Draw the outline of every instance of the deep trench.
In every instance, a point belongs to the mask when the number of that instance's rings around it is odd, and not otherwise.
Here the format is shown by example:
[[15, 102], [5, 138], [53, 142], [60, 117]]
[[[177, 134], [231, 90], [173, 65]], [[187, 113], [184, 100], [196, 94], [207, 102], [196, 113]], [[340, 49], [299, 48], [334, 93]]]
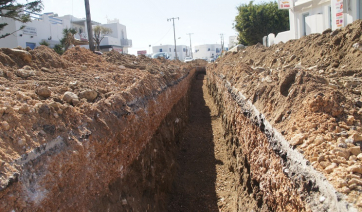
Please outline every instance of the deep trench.
[[[237, 211], [238, 206], [237, 203], [238, 198], [245, 198], [244, 210], [261, 207], [257, 202], [249, 197], [251, 191], [241, 193], [236, 190], [234, 185], [238, 182], [237, 176], [233, 174], [234, 170], [228, 161], [233, 157], [228, 154], [227, 139], [222, 124], [221, 116], [212, 96], [209, 93], [206, 83], [204, 72], [198, 72], [195, 80], [192, 85], [190, 96], [190, 102], [189, 121], [178, 143], [178, 150], [176, 154], [176, 161], [179, 166], [177, 170], [167, 206], [168, 211]], [[251, 189], [250, 184], [247, 188]]]
[[[272, 194], [266, 197], [260, 182], [261, 169], [256, 161], [251, 161], [252, 158], [274, 158], [273, 160], [285, 163], [284, 158], [270, 150], [270, 139], [274, 139], [269, 125], [265, 127], [263, 118], [259, 123], [258, 116], [251, 120], [253, 113], [235, 109], [241, 106], [234, 102], [231, 107], [223, 106], [223, 102], [234, 100], [228, 98], [224, 99], [214, 83], [207, 85], [205, 71], [197, 71], [191, 84], [191, 88], [185, 96], [181, 98], [164, 120], [140, 155], [128, 168], [124, 176], [116, 180], [109, 185], [110, 194], [107, 194], [93, 204], [90, 211], [252, 211], [304, 211], [304, 205], [294, 193], [288, 189], [282, 196]], [[296, 189], [299, 184], [303, 186], [299, 193], [305, 193], [315, 209], [328, 209], [331, 205], [314, 203], [313, 199], [318, 202], [319, 191], [314, 191], [313, 195], [308, 189], [310, 174], [305, 172], [301, 178], [284, 176], [281, 167], [279, 171], [281, 175], [281, 186], [292, 185], [291, 189]], [[238, 125], [232, 114], [240, 112]], [[298, 171], [300, 166], [289, 165], [288, 169]], [[242, 128], [242, 134], [237, 134], [238, 127]], [[234, 93], [230, 94], [229, 90], [229, 98], [233, 98]], [[332, 190], [325, 189], [324, 195]], [[292, 152], [288, 152], [293, 157], [297, 156]], [[261, 146], [267, 147], [253, 151]], [[290, 179], [296, 183], [290, 183]], [[300, 158], [296, 163], [300, 163]]]

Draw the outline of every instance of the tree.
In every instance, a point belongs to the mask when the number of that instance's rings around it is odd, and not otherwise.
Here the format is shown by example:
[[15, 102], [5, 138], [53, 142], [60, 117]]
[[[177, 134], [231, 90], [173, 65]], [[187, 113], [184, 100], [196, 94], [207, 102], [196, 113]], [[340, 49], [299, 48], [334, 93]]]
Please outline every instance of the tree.
[[105, 36], [113, 32], [112, 31], [110, 28], [109, 28], [102, 26], [98, 25], [94, 27], [93, 28], [94, 37], [93, 38], [96, 45], [96, 48], [99, 52], [100, 48], [100, 44], [102, 40], [103, 40]]
[[252, 0], [248, 4], [244, 4], [240, 5], [237, 9], [239, 13], [235, 18], [235, 22], [234, 27], [239, 33], [238, 38], [239, 42], [244, 45], [253, 45], [262, 42], [263, 37], [270, 33], [276, 34], [280, 32], [289, 30], [289, 15], [288, 10], [279, 10], [277, 2], [262, 3], [254, 5]]
[[[0, 3], [0, 17], [9, 18], [13, 19], [22, 23], [26, 23], [31, 21], [30, 14], [31, 13], [40, 12], [43, 8], [42, 1], [40, 0], [31, 1], [24, 4], [17, 3], [15, 0], [1, 0]], [[0, 39], [8, 36], [15, 33], [16, 32], [23, 29], [25, 26], [23, 25], [17, 30], [13, 32], [0, 35]], [[0, 23], [0, 32], [4, 27], [8, 25], [7, 23]]]
[[63, 48], [64, 46], [64, 52], [68, 50], [67, 49], [71, 46], [70, 45], [74, 44], [74, 36], [77, 32], [77, 30], [73, 28], [67, 28], [63, 29], [63, 37], [60, 41], [60, 42], [62, 46]]

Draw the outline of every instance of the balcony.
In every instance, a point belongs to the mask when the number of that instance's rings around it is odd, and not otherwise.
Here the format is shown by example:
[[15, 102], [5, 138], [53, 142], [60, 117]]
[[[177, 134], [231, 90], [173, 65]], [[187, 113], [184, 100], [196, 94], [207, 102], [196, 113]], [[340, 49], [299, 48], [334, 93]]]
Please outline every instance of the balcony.
[[132, 40], [128, 39], [121, 39], [121, 46], [125, 47], [129, 47], [127, 48], [132, 47]]

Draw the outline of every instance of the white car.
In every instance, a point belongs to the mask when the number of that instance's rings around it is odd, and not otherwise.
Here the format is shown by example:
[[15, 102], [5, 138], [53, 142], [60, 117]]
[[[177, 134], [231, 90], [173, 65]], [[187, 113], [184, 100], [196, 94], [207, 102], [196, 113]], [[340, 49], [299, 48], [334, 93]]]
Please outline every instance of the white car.
[[152, 55], [152, 58], [157, 58], [162, 57], [166, 59], [169, 59], [170, 57], [170, 55], [168, 53], [164, 52], [158, 52], [160, 53], [156, 53]]
[[187, 62], [185, 63], [193, 61], [194, 59], [190, 57], [186, 57], [184, 60], [184, 62]]

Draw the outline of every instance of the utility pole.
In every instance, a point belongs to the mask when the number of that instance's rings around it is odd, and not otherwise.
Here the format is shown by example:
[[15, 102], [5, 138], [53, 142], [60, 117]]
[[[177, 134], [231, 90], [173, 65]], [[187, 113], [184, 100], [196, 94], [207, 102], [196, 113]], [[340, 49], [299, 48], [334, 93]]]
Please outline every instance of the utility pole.
[[87, 24], [88, 38], [89, 44], [89, 48], [93, 53], [94, 51], [94, 47], [93, 34], [91, 20], [90, 8], [89, 4], [89, 0], [85, 0], [86, 19]]
[[221, 55], [223, 53], [224, 47], [224, 38], [223, 34], [220, 34], [221, 40]]
[[192, 48], [191, 39], [191, 35], [195, 33], [189, 33], [186, 35], [189, 35], [190, 39], [190, 55], [192, 59], [193, 57]]
[[179, 20], [179, 17], [175, 17], [167, 19], [167, 21], [171, 21], [172, 20], [173, 22], [174, 36], [175, 52], [175, 59], [178, 59], [177, 55], [176, 44], [175, 28], [174, 20], [176, 19]]

